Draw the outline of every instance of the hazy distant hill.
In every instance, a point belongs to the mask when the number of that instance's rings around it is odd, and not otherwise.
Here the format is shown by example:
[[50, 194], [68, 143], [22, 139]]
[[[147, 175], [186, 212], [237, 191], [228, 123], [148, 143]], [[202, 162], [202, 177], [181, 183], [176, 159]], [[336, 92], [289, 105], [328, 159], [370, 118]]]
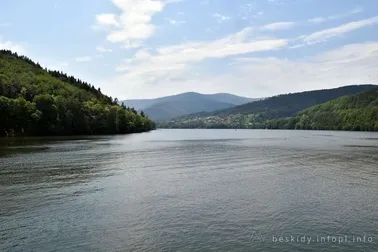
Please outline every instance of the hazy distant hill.
[[208, 112], [228, 108], [257, 100], [257, 99], [242, 97], [226, 93], [212, 94], [203, 94], [192, 92], [188, 92], [186, 93], [153, 99], [147, 99], [127, 100], [123, 101], [126, 106], [133, 107], [137, 110], [143, 110], [152, 120], [165, 120], [183, 115], [201, 112]]
[[180, 117], [174, 119], [158, 125], [160, 127], [201, 128], [265, 128], [267, 120], [290, 117], [303, 110], [344, 96], [358, 94], [377, 87], [373, 85], [352, 85], [333, 89], [309, 91], [297, 93], [280, 95], [249, 103], [225, 109], [212, 112], [203, 112]]

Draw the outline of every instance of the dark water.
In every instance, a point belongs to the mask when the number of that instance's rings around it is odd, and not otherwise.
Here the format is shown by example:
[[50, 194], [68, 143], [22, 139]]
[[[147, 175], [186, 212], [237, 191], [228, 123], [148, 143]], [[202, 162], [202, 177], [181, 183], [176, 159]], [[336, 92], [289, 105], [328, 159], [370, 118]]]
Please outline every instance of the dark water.
[[316, 131], [218, 130], [159, 130], [150, 133], [112, 137], [80, 138], [53, 138], [1, 141], [0, 156], [0, 251], [354, 251], [378, 251], [378, 134]]

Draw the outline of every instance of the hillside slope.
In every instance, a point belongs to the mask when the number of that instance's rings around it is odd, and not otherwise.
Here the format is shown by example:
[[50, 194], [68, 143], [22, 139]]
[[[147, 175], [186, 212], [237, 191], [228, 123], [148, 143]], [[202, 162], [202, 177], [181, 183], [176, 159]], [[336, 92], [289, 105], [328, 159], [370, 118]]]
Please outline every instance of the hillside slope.
[[363, 93], [342, 97], [310, 108], [300, 112], [296, 115], [290, 118], [271, 120], [266, 123], [266, 128], [279, 129], [302, 129], [325, 130], [339, 130], [372, 131], [378, 131], [378, 88], [376, 88]]
[[190, 128], [194, 127], [207, 128], [264, 128], [267, 121], [273, 119], [291, 117], [300, 111], [308, 108], [343, 96], [356, 94], [373, 89], [375, 85], [353, 85], [333, 89], [310, 91], [298, 93], [281, 95], [223, 110], [207, 113], [201, 113], [180, 117], [167, 122], [158, 124], [159, 127], [175, 127]]
[[256, 100], [258, 99], [242, 97], [225, 93], [215, 94], [203, 94], [192, 92], [188, 92], [186, 93], [153, 99], [127, 100], [123, 101], [124, 104], [137, 110], [143, 110], [152, 120], [165, 120], [176, 117], [189, 114], [201, 112], [207, 112], [229, 108], [235, 106]]
[[376, 87], [373, 85], [352, 85], [331, 89], [310, 91], [295, 93], [285, 94], [267, 98], [263, 100], [234, 107], [214, 113], [214, 115], [227, 115], [239, 113], [244, 114], [255, 114], [259, 113], [261, 117], [266, 118], [286, 117], [291, 116], [300, 111], [306, 108], [332, 100], [342, 96], [360, 93]]
[[117, 100], [102, 94], [100, 89], [96, 89], [87, 83], [57, 71], [48, 71], [28, 58], [6, 50], [0, 50], [0, 136], [27, 135], [67, 135], [90, 134], [110, 134], [140, 132], [153, 129], [154, 125], [148, 117], [139, 114], [134, 110], [119, 106]]

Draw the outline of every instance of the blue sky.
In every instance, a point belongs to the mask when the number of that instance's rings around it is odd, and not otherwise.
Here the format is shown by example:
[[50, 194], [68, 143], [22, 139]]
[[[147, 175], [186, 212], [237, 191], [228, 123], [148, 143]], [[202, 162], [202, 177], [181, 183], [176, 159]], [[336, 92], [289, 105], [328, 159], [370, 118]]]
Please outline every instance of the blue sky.
[[263, 97], [284, 93], [316, 89], [329, 88], [358, 83], [378, 83], [378, 2], [374, 0], [335, 0], [331, 1], [313, 0], [114, 0], [3, 0], [0, 9], [0, 47], [20, 52], [49, 68], [61, 70], [92, 83], [107, 94], [120, 99], [135, 98], [151, 98], [191, 91], [206, 93], [226, 92], [251, 97]]

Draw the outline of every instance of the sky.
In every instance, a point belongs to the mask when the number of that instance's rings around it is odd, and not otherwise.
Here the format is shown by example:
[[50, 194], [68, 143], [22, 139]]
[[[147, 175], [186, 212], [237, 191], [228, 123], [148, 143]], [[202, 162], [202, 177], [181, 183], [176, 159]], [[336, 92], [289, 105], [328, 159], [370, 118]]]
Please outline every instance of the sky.
[[152, 98], [192, 91], [203, 93], [228, 93], [255, 98], [309, 90], [330, 88], [354, 84], [378, 84], [378, 1], [373, 0], [214, 0], [6, 0], [1, 0], [0, 17], [0, 48], [12, 50], [29, 57], [45, 67], [62, 71], [100, 87], [103, 93], [121, 99]]

